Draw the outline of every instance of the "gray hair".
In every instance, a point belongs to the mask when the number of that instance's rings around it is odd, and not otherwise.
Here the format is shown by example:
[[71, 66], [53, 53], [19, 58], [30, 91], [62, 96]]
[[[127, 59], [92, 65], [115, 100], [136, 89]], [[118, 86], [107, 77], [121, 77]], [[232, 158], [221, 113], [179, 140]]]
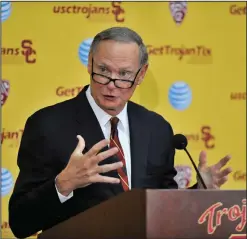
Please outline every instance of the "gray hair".
[[112, 40], [122, 42], [127, 42], [127, 43], [131, 42], [135, 42], [139, 47], [139, 58], [140, 66], [144, 66], [143, 65], [148, 63], [148, 56], [147, 49], [143, 42], [142, 38], [134, 31], [126, 27], [113, 27], [108, 29], [107, 29], [99, 33], [95, 36], [91, 45], [90, 51], [93, 55], [94, 54], [97, 47], [100, 42], [100, 41], [107, 40]]

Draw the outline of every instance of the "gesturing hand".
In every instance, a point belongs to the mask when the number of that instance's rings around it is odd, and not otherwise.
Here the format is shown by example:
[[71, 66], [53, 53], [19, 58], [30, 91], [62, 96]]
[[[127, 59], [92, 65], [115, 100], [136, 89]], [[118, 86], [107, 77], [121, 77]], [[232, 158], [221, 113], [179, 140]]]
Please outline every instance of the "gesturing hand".
[[60, 193], [66, 196], [70, 194], [74, 189], [79, 188], [85, 187], [93, 183], [111, 183], [115, 184], [120, 183], [120, 179], [111, 177], [103, 176], [99, 174], [104, 173], [123, 167], [122, 162], [118, 162], [99, 166], [98, 164], [105, 159], [116, 154], [119, 150], [116, 148], [112, 148], [106, 151], [99, 153], [99, 151], [109, 144], [108, 140], [103, 140], [94, 145], [86, 154], [81, 154], [85, 147], [85, 141], [81, 136], [77, 136], [79, 141], [77, 146], [74, 151], [71, 155], [70, 159], [65, 169], [59, 174], [57, 178], [56, 183], [57, 188]]
[[[199, 156], [199, 162], [198, 169], [208, 189], [219, 189], [222, 185], [226, 183], [228, 179], [228, 176], [232, 171], [233, 170], [229, 167], [224, 168], [226, 169], [222, 169], [229, 161], [231, 157], [228, 155], [219, 160], [216, 164], [209, 166], [208, 167], [207, 160], [207, 156], [205, 151], [202, 151]], [[199, 180], [198, 179], [199, 184], [199, 188], [203, 188]]]

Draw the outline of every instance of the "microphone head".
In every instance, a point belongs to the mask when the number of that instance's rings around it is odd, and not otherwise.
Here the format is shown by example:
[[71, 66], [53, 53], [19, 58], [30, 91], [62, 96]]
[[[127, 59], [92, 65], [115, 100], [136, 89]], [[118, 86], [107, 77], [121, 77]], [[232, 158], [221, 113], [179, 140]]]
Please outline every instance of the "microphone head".
[[184, 149], [186, 148], [188, 143], [187, 138], [183, 135], [181, 134], [177, 134], [173, 136], [173, 145], [175, 148], [179, 150]]

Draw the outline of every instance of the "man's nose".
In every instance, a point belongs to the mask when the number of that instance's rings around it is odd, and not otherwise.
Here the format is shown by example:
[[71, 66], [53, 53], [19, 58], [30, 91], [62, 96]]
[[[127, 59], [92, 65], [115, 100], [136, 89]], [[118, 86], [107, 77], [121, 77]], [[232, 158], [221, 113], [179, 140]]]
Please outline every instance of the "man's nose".
[[110, 81], [107, 86], [109, 90], [110, 89], [111, 90], [116, 88], [116, 87], [113, 81]]

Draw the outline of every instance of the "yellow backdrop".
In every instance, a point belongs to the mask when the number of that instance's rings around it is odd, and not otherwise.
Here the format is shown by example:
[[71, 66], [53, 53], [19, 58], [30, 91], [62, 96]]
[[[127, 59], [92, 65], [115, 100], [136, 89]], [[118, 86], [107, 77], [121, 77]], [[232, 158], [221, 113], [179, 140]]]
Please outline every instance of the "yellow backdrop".
[[[88, 51], [93, 36], [100, 31], [111, 26], [127, 26], [137, 31], [143, 38], [148, 48], [150, 59], [150, 67], [144, 82], [137, 90], [132, 100], [161, 114], [172, 124], [175, 133], [184, 133], [190, 142], [188, 148], [197, 163], [200, 150], [207, 150], [209, 164], [214, 163], [227, 154], [232, 154], [231, 164], [233, 172], [223, 189], [246, 189], [246, 181], [246, 85], [246, 3], [227, 2], [223, 3], [202, 3], [186, 2], [182, 4], [163, 2], [134, 2], [83, 2], [79, 3], [45, 2], [6, 3], [1, 2], [2, 46], [1, 52], [3, 67], [1, 83], [2, 127], [1, 137], [2, 149], [1, 189], [2, 199], [2, 237], [13, 238], [8, 225], [8, 203], [18, 171], [16, 163], [18, 150], [24, 124], [28, 116], [40, 108], [74, 97], [84, 85], [89, 84], [89, 76], [86, 69]], [[179, 172], [177, 179], [181, 188], [195, 182], [195, 172], [185, 152], [176, 152], [176, 165]]]

